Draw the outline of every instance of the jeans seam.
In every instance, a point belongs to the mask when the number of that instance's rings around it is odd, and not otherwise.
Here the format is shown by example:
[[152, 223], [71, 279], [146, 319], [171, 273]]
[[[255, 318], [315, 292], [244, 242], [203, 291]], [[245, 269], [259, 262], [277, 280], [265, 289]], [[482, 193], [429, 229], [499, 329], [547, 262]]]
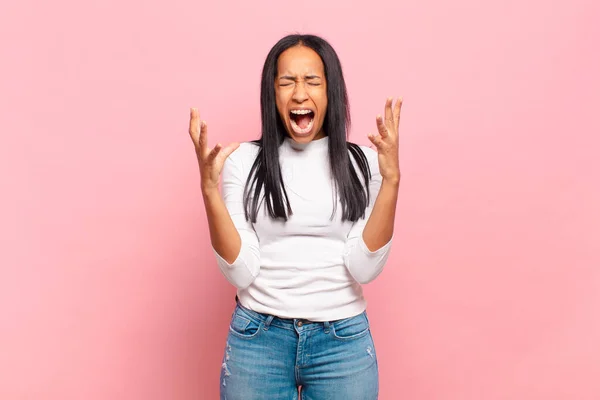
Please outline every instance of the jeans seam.
[[263, 323], [261, 322], [258, 327], [256, 332], [251, 335], [245, 335], [238, 332], [233, 329], [230, 324], [229, 330], [232, 335], [238, 338], [249, 340], [253, 339], [260, 335], [262, 333]]

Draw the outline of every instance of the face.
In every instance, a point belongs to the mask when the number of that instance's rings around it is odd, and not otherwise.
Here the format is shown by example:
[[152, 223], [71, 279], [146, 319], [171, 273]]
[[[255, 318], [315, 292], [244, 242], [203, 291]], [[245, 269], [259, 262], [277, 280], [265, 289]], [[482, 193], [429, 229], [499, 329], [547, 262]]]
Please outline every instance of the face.
[[278, 68], [275, 83], [276, 104], [279, 114], [290, 137], [297, 142], [304, 143], [324, 137], [323, 124], [327, 108], [327, 90], [323, 62], [317, 53], [308, 47], [299, 45], [290, 48], [283, 52], [278, 59]]

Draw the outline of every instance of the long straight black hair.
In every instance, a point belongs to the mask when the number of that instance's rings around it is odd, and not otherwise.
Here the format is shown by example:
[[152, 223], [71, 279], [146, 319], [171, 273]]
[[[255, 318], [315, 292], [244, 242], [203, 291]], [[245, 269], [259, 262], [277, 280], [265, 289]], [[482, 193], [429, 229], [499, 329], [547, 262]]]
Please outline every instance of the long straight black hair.
[[[276, 106], [275, 83], [279, 56], [286, 50], [294, 46], [301, 45], [312, 49], [319, 55], [324, 65], [328, 104], [323, 125], [324, 134], [329, 137], [329, 162], [336, 192], [342, 207], [342, 220], [356, 221], [363, 217], [370, 198], [369, 183], [371, 177], [368, 161], [362, 149], [358, 145], [346, 141], [350, 125], [350, 116], [347, 92], [340, 61], [333, 47], [325, 39], [312, 35], [289, 35], [278, 41], [269, 52], [263, 67], [261, 83], [261, 103], [262, 133], [260, 139], [253, 142], [260, 147], [246, 184], [244, 194], [245, 218], [255, 223], [263, 198], [271, 218], [287, 220], [292, 212], [282, 178], [279, 160], [279, 147], [288, 135]], [[350, 154], [353, 156], [365, 182], [363, 186], [350, 159]], [[337, 199], [334, 203], [333, 217], [336, 211]]]

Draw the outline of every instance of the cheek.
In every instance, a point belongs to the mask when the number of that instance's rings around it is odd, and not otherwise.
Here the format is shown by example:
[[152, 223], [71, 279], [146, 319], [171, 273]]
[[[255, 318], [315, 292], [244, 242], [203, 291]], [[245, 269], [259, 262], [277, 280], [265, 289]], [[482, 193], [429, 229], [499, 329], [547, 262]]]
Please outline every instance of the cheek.
[[324, 93], [319, 102], [319, 109], [321, 112], [321, 119], [323, 119], [327, 109], [328, 103], [327, 97]]
[[328, 102], [326, 88], [324, 87], [314, 94], [314, 99], [319, 110], [322, 112], [326, 110]]
[[286, 104], [284, 100], [280, 95], [281, 94], [276, 93], [276, 104], [277, 110], [281, 117], [284, 118], [286, 114], [285, 110], [285, 106]]

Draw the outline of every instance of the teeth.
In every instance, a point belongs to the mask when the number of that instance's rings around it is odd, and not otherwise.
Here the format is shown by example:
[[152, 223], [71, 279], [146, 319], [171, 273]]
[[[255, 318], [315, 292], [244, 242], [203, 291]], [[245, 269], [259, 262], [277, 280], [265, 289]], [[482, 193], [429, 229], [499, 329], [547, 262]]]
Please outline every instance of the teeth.
[[291, 110], [291, 113], [294, 114], [299, 115], [303, 115], [308, 114], [312, 112], [311, 110]]

